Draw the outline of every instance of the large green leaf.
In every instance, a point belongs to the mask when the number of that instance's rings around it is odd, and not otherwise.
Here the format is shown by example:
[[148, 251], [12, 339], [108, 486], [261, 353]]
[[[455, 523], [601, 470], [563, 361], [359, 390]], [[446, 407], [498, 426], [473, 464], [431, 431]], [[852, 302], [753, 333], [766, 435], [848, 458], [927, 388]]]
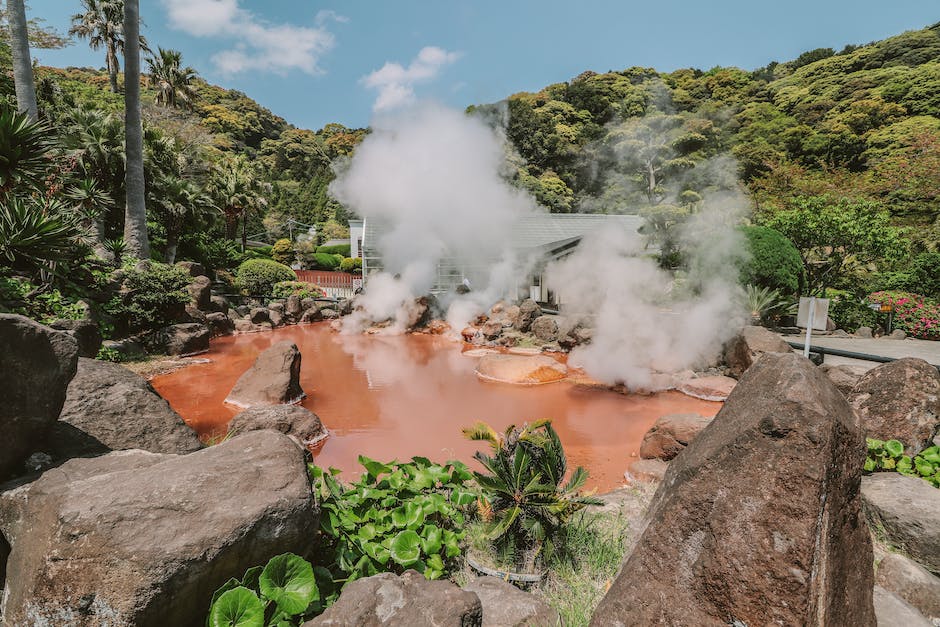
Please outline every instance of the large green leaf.
[[255, 593], [244, 587], [239, 586], [224, 593], [213, 603], [210, 609], [208, 622], [210, 627], [264, 627], [264, 605]]
[[423, 523], [424, 517], [424, 512], [421, 506], [415, 502], [407, 502], [401, 507], [392, 512], [392, 522], [397, 527], [401, 527], [414, 528]]
[[286, 553], [272, 558], [265, 567], [259, 578], [259, 588], [264, 597], [275, 602], [280, 610], [290, 615], [302, 614], [313, 601], [319, 599], [319, 594], [311, 564], [298, 556], [290, 553]]
[[410, 566], [416, 563], [419, 559], [421, 551], [421, 538], [415, 531], [408, 529], [399, 533], [393, 540], [390, 547], [390, 556], [395, 562], [404, 567]]
[[884, 445], [884, 449], [890, 456], [895, 458], [899, 457], [903, 455], [904, 449], [904, 445], [900, 441], [892, 439], [885, 442]]
[[443, 532], [437, 525], [425, 525], [422, 529], [421, 533], [422, 539], [422, 548], [426, 554], [431, 555], [440, 552], [443, 541]]
[[359, 463], [364, 466], [370, 475], [376, 478], [385, 473], [391, 472], [392, 470], [391, 466], [377, 461], [362, 455], [361, 454], [358, 458]]

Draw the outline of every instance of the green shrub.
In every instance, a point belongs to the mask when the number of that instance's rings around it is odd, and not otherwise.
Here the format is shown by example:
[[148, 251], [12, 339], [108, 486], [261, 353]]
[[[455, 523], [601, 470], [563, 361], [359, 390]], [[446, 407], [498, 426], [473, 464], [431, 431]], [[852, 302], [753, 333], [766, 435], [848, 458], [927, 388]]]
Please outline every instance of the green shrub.
[[772, 228], [760, 226], [746, 226], [740, 228], [747, 240], [750, 257], [741, 269], [741, 282], [780, 291], [786, 294], [799, 293], [803, 266], [799, 252], [792, 242], [781, 233]]
[[286, 298], [293, 295], [299, 296], [301, 299], [306, 298], [321, 298], [325, 296], [325, 292], [320, 288], [314, 284], [300, 281], [285, 281], [274, 284], [272, 294], [276, 298]]
[[871, 309], [866, 302], [860, 302], [845, 298], [839, 298], [830, 300], [829, 315], [837, 327], [849, 332], [853, 332], [864, 326], [875, 328], [881, 324], [882, 314]]
[[191, 299], [187, 289], [191, 278], [183, 269], [157, 262], [150, 262], [148, 270], [138, 270], [132, 267], [127, 268], [124, 284], [128, 293], [114, 297], [106, 306], [106, 311], [114, 320], [115, 330], [119, 333], [155, 330], [177, 322], [183, 314], [185, 306]]
[[282, 264], [287, 265], [293, 262], [295, 255], [293, 244], [290, 239], [285, 238], [277, 240], [272, 248], [271, 254], [271, 258], [275, 261]]
[[344, 272], [350, 273], [361, 272], [362, 264], [362, 258], [348, 258], [344, 258], [340, 265], [340, 270]]
[[339, 259], [335, 256], [331, 254], [317, 252], [307, 258], [309, 263], [314, 269], [318, 269], [332, 271], [338, 269], [341, 262], [341, 258]]
[[271, 295], [274, 285], [283, 281], [293, 281], [297, 278], [295, 272], [290, 268], [284, 265], [268, 259], [252, 259], [244, 262], [240, 265], [236, 273], [237, 286], [246, 294], [264, 296]]
[[911, 265], [910, 272], [913, 282], [912, 288], [918, 292], [930, 298], [940, 299], [940, 251], [936, 252], [924, 252], [915, 257]]
[[[339, 471], [310, 467], [311, 476], [321, 503], [320, 530], [317, 545], [319, 553], [315, 563], [327, 566], [333, 581], [344, 582], [384, 572], [402, 572], [407, 569], [416, 569], [430, 579], [439, 579], [457, 568], [468, 510], [476, 501], [476, 494], [466, 485], [472, 476], [463, 463], [453, 461], [440, 465], [418, 456], [410, 462], [381, 463], [360, 455], [359, 461], [367, 471], [355, 484], [343, 485], [333, 476]], [[324, 585], [321, 589], [328, 601], [338, 595], [340, 589], [327, 590]]]
[[74, 300], [66, 297], [58, 289], [49, 287], [34, 294], [35, 286], [26, 279], [21, 277], [6, 277], [0, 276], [0, 312], [13, 313], [24, 315], [44, 324], [48, 324], [55, 320], [62, 319], [81, 319], [85, 313], [85, 307]]
[[121, 363], [129, 360], [125, 353], [110, 347], [102, 346], [99, 350], [95, 358], [95, 359], [114, 363]]
[[318, 246], [315, 252], [329, 254], [339, 254], [346, 258], [351, 254], [351, 245], [347, 243], [348, 244], [342, 244], [326, 246]]

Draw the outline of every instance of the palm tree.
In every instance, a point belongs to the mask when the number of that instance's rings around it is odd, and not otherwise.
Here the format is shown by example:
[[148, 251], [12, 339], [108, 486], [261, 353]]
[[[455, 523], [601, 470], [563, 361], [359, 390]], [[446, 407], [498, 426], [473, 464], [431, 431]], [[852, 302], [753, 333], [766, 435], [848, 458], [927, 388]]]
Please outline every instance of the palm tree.
[[82, 178], [65, 190], [64, 196], [73, 203], [81, 220], [81, 225], [89, 237], [89, 242], [97, 255], [103, 259], [108, 259], [112, 256], [105, 245], [106, 236], [104, 230], [104, 217], [114, 205], [114, 201], [107, 191], [101, 188], [96, 180], [92, 178]]
[[9, 21], [16, 97], [19, 110], [28, 114], [33, 121], [38, 121], [38, 109], [29, 48], [29, 42], [24, 0], [7, 0], [7, 10]]
[[262, 180], [250, 162], [242, 154], [234, 157], [226, 157], [217, 164], [213, 171], [211, 188], [217, 204], [224, 213], [226, 224], [226, 237], [234, 240], [238, 220], [242, 219], [242, 251], [247, 247], [247, 224], [251, 214], [263, 210], [267, 205], [265, 194], [270, 193], [270, 186]]
[[143, 133], [141, 117], [140, 82], [139, 0], [127, 0], [124, 4], [124, 31], [126, 38], [124, 49], [125, 65], [125, 178], [126, 200], [124, 239], [129, 253], [139, 259], [146, 260], [150, 255], [146, 219], [146, 209], [143, 155]]
[[157, 104], [172, 108], [182, 107], [191, 108], [196, 94], [190, 83], [197, 76], [196, 71], [191, 67], [181, 68], [181, 53], [177, 51], [164, 49], [160, 47], [157, 55], [153, 55], [148, 61], [151, 79], [156, 82], [158, 87]]
[[84, 13], [74, 14], [71, 19], [72, 25], [68, 33], [83, 39], [88, 39], [90, 47], [95, 50], [105, 46], [106, 56], [106, 66], [109, 77], [110, 89], [113, 94], [118, 92], [117, 76], [119, 71], [118, 53], [124, 51], [124, 32], [122, 20], [123, 8], [123, 0], [82, 0], [82, 4], [85, 9]]
[[187, 218], [206, 214], [215, 208], [211, 198], [197, 182], [169, 174], [160, 176], [152, 183], [149, 205], [157, 214], [166, 231], [166, 246], [163, 258], [167, 264], [174, 264], [180, 236]]

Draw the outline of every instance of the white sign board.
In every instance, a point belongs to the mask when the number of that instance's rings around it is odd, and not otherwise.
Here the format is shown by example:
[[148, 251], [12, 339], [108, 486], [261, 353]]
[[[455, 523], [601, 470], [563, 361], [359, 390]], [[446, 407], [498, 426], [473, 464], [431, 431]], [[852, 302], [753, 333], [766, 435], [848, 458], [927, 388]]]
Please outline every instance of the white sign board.
[[361, 278], [354, 278], [352, 281], [353, 291], [358, 290], [362, 288], [363, 286], [363, 279]]
[[[830, 299], [801, 297], [797, 317], [797, 326], [801, 328], [805, 328], [809, 327], [810, 316], [812, 315], [812, 329], [824, 331], [827, 329], [828, 312]], [[811, 301], [816, 301], [813, 307]]]

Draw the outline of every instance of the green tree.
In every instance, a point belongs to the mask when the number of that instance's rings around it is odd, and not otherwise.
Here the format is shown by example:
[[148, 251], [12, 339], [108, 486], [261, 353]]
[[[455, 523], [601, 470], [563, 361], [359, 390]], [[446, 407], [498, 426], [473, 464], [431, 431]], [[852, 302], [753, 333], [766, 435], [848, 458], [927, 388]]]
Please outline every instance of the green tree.
[[89, 41], [90, 47], [95, 50], [105, 47], [105, 64], [108, 74], [111, 93], [118, 93], [117, 77], [120, 70], [118, 58], [118, 54], [124, 52], [124, 11], [123, 0], [80, 0], [85, 12], [74, 14], [71, 19], [72, 24], [69, 34]]
[[826, 288], [841, 286], [847, 274], [860, 265], [880, 262], [891, 256], [898, 256], [904, 252], [905, 243], [899, 230], [890, 224], [890, 214], [880, 204], [863, 200], [825, 196], [795, 198], [785, 210], [775, 213], [766, 220], [765, 224], [786, 236], [799, 250], [806, 278], [804, 293], [811, 295], [824, 293]]
[[157, 55], [153, 55], [148, 59], [150, 78], [157, 83], [157, 93], [156, 100], [157, 104], [167, 107], [178, 108], [191, 108], [196, 95], [192, 82], [197, 75], [195, 70], [190, 67], [181, 67], [181, 52], [173, 50], [169, 50], [159, 47]]
[[239, 219], [242, 223], [242, 251], [247, 247], [247, 225], [250, 217], [267, 207], [267, 195], [272, 187], [262, 179], [254, 166], [246, 157], [239, 155], [225, 157], [216, 164], [211, 175], [210, 189], [217, 205], [223, 212], [225, 218], [227, 239], [234, 239]]

